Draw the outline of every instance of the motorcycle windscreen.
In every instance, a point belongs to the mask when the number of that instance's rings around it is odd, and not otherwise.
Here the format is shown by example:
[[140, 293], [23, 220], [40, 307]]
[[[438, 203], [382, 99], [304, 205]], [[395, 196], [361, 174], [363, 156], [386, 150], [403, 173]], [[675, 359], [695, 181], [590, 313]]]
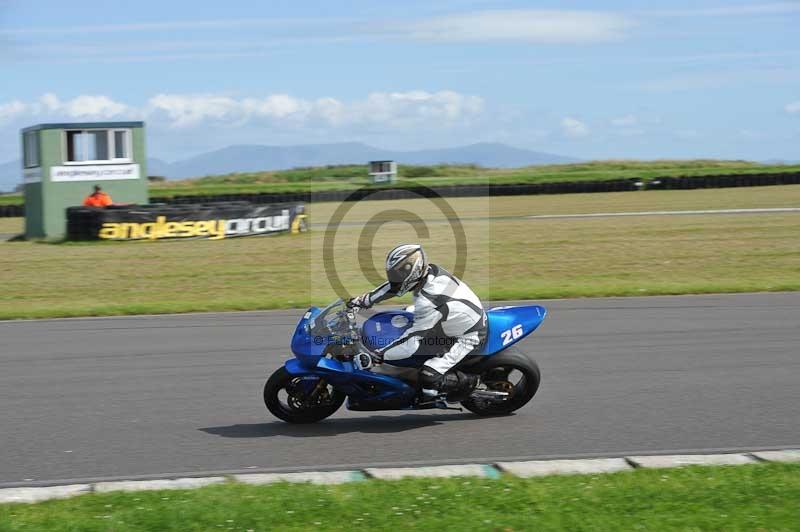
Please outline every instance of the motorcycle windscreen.
[[300, 362], [309, 367], [314, 367], [323, 355], [326, 348], [324, 337], [312, 335], [311, 330], [311, 325], [315, 317], [321, 312], [317, 307], [311, 307], [304, 315], [298, 324], [293, 335], [291, 342], [291, 350]]
[[496, 353], [512, 345], [536, 330], [545, 318], [547, 313], [546, 308], [536, 305], [529, 306], [509, 307], [497, 307], [487, 311], [488, 325], [487, 339], [482, 353], [489, 355]]

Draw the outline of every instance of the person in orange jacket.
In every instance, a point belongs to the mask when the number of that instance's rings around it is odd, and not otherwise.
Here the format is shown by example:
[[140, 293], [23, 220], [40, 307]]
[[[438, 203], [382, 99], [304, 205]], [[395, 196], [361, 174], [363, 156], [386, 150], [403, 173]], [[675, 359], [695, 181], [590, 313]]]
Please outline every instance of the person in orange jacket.
[[97, 207], [102, 208], [107, 207], [113, 204], [111, 197], [106, 193], [102, 191], [101, 187], [98, 185], [94, 185], [94, 192], [86, 197], [83, 202], [83, 205], [87, 207]]

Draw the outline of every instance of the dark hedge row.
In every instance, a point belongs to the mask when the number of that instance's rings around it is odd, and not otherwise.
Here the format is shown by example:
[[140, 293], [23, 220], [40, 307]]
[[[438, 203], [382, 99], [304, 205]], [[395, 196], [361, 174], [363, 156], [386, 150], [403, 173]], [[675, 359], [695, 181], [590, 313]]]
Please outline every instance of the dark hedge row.
[[414, 187], [391, 189], [361, 189], [353, 191], [331, 191], [306, 193], [254, 194], [231, 194], [211, 196], [176, 196], [166, 201], [170, 203], [186, 203], [226, 201], [249, 201], [259, 203], [271, 203], [297, 201], [310, 202], [339, 201], [356, 201], [366, 198], [378, 200], [402, 199], [436, 195], [448, 197], [502, 196], [583, 193], [631, 191], [645, 189], [681, 189], [718, 188], [800, 184], [800, 171], [796, 173], [724, 175], [692, 177], [674, 177], [658, 178], [644, 183], [637, 179], [628, 179], [605, 181], [590, 181], [505, 185], [458, 185], [427, 188], [421, 187]]
[[[390, 189], [360, 189], [353, 191], [329, 191], [306, 193], [280, 193], [274, 194], [262, 193], [177, 196], [170, 198], [152, 198], [153, 203], [182, 204], [211, 203], [244, 201], [261, 204], [270, 203], [301, 202], [354, 201], [365, 199], [386, 200], [436, 196], [452, 197], [500, 196], [583, 193], [631, 191], [645, 189], [687, 189], [743, 187], [777, 185], [800, 184], [800, 172], [787, 173], [723, 175], [690, 177], [670, 177], [658, 178], [643, 183], [636, 179], [626, 179], [606, 181], [590, 181], [505, 185], [458, 185], [427, 188], [423, 187], [413, 187]], [[24, 208], [20, 205], [0, 206], [0, 217], [24, 216]]]

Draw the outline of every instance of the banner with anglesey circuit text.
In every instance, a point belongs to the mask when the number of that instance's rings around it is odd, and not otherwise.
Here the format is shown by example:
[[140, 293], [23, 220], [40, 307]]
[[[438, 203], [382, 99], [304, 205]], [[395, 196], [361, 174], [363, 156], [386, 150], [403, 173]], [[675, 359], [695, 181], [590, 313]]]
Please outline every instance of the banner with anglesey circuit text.
[[296, 233], [305, 230], [305, 207], [302, 203], [261, 205], [244, 202], [231, 202], [214, 204], [152, 205], [141, 205], [105, 208], [72, 207], [67, 210], [68, 240], [98, 239], [103, 240], [151, 240], [174, 239], [200, 239], [219, 240], [237, 237], [266, 235], [287, 232]]

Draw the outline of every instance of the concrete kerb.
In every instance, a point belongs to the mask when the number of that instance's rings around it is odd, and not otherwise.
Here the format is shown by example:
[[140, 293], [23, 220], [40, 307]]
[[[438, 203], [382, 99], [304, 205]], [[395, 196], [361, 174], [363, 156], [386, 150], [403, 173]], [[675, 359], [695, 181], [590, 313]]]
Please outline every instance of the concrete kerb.
[[226, 482], [228, 478], [221, 476], [213, 477], [186, 478], [151, 480], [121, 481], [101, 482], [93, 484], [93, 492], [100, 493], [115, 491], [141, 491], [156, 490], [179, 489], [192, 489]]
[[746, 454], [709, 454], [687, 455], [642, 456], [636, 456], [626, 457], [626, 459], [637, 467], [646, 468], [669, 468], [693, 465], [742, 465], [756, 462], [753, 458]]
[[394, 480], [404, 478], [433, 478], [466, 477], [499, 478], [504, 474], [525, 478], [549, 475], [594, 474], [632, 471], [636, 468], [670, 468], [697, 465], [721, 465], [730, 466], [771, 462], [800, 462], [800, 448], [774, 451], [755, 451], [739, 453], [708, 454], [659, 455], [559, 460], [511, 461], [491, 464], [470, 464], [412, 467], [384, 467], [345, 471], [234, 474], [225, 476], [193, 477], [153, 480], [113, 481], [43, 487], [0, 488], [0, 503], [33, 503], [56, 499], [62, 499], [92, 493], [105, 493], [113, 491], [133, 491], [175, 489], [193, 489], [230, 482], [258, 485], [282, 482], [319, 484], [339, 484], [369, 479]]
[[248, 484], [259, 485], [281, 482], [302, 483], [310, 483], [319, 485], [330, 484], [338, 484], [362, 480], [367, 478], [363, 472], [359, 471], [329, 471], [327, 472], [307, 472], [285, 473], [243, 474], [238, 474], [233, 476], [234, 481]]
[[602, 458], [600, 459], [544, 460], [540, 461], [508, 462], [501, 462], [497, 464], [500, 470], [512, 475], [524, 478], [551, 475], [610, 473], [624, 471], [629, 471], [633, 468], [625, 458]]
[[56, 499], [64, 499], [92, 492], [92, 485], [86, 484], [73, 484], [68, 485], [45, 487], [12, 488], [0, 490], [0, 504], [7, 503], [33, 503]]
[[495, 478], [499, 477], [499, 473], [496, 468], [491, 465], [479, 464], [465, 464], [461, 465], [449, 465], [417, 467], [377, 468], [369, 468], [364, 471], [371, 478], [386, 480], [395, 480], [405, 478], [436, 478], [459, 477], [478, 477]]
[[791, 450], [769, 451], [760, 451], [748, 453], [758, 460], [763, 461], [792, 462], [800, 462], [800, 449], [789, 449]]

